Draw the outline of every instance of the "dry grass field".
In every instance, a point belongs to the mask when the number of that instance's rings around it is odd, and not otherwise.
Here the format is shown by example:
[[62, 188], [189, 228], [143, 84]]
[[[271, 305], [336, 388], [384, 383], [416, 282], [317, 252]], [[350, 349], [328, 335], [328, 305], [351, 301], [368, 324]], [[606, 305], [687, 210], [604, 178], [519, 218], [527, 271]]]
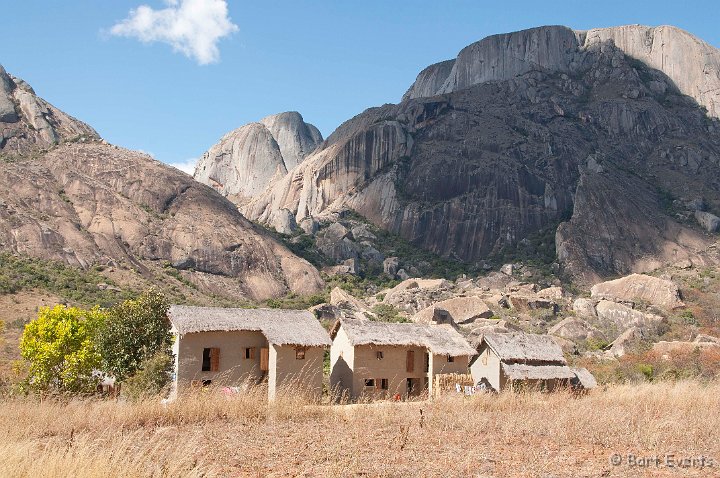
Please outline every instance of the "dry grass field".
[[[4, 477], [51, 477], [302, 476], [430, 476], [535, 477], [720, 476], [720, 383], [679, 382], [612, 386], [579, 398], [569, 394], [515, 393], [469, 397], [450, 396], [431, 402], [385, 403], [338, 406], [311, 405], [289, 394], [269, 406], [263, 399], [262, 390], [229, 397], [208, 391], [164, 405], [156, 401], [137, 403], [108, 400], [49, 400], [8, 398], [0, 402], [0, 474]], [[715, 460], [714, 467], [701, 467], [628, 466], [627, 455], [643, 456], [708, 457]], [[617, 467], [609, 462], [615, 452], [624, 460]]]

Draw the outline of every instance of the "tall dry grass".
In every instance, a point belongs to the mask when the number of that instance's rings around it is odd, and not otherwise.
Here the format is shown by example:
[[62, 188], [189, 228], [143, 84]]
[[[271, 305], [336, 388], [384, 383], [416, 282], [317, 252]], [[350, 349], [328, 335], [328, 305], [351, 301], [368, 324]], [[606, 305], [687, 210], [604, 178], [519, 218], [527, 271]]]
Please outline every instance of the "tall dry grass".
[[[511, 476], [718, 476], [720, 453], [720, 383], [680, 382], [613, 386], [579, 398], [570, 394], [514, 393], [468, 397], [449, 396], [430, 402], [360, 404], [334, 407], [312, 404], [290, 392], [268, 405], [261, 389], [252, 389], [238, 395], [228, 396], [205, 390], [165, 405], [153, 400], [137, 403], [119, 401], [6, 399], [0, 403], [0, 475], [4, 477], [87, 476]], [[716, 458], [716, 469], [635, 468], [609, 465], [611, 453], [652, 455], [707, 456]]]

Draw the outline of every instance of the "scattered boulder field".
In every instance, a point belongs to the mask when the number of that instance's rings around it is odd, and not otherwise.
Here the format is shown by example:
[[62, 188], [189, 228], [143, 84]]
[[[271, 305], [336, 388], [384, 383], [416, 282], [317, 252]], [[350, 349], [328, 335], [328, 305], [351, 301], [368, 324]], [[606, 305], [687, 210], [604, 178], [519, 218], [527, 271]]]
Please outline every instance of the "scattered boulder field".
[[[720, 347], [720, 339], [713, 335], [700, 333], [698, 327], [689, 327], [684, 321], [678, 328], [674, 322], [693, 316], [685, 304], [679, 285], [670, 278], [635, 274], [595, 284], [588, 293], [572, 293], [560, 286], [541, 287], [518, 279], [525, 267], [520, 264], [502, 266], [503, 272], [494, 272], [479, 278], [460, 277], [456, 280], [410, 278], [366, 298], [355, 297], [338, 287], [332, 291], [330, 303], [318, 305], [314, 309], [319, 317], [330, 321], [345, 316], [387, 320], [379, 314], [390, 307], [395, 313], [393, 320], [423, 323], [450, 323], [472, 342], [478, 342], [484, 333], [524, 331], [551, 335], [566, 354], [606, 361], [611, 361], [639, 350], [650, 350], [664, 356], [679, 351]], [[676, 337], [679, 330], [682, 334], [681, 338]]]

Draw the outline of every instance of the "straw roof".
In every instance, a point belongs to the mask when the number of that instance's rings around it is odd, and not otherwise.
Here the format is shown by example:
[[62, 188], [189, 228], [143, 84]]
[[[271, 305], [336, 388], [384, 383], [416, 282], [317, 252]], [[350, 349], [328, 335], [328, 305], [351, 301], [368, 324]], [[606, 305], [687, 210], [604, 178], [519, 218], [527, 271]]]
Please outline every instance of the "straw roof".
[[512, 364], [502, 363], [502, 369], [505, 375], [511, 380], [538, 380], [561, 379], [572, 379], [576, 377], [575, 373], [568, 366], [562, 365], [540, 365]]
[[597, 383], [593, 375], [585, 368], [571, 368], [577, 379], [580, 385], [585, 389], [592, 389], [596, 387]]
[[543, 335], [520, 333], [488, 333], [483, 336], [483, 340], [499, 357], [502, 362], [543, 362], [556, 363], [562, 365], [567, 364], [562, 351], [559, 345], [549, 335]]
[[305, 310], [257, 309], [202, 307], [172, 305], [169, 310], [168, 315], [174, 327], [180, 335], [192, 333], [215, 331], [257, 331], [263, 333], [270, 344], [283, 345], [287, 344], [311, 346], [329, 346], [330, 342], [328, 334], [313, 314]]
[[438, 325], [432, 325], [409, 323], [390, 323], [350, 318], [345, 317], [338, 320], [333, 327], [330, 335], [334, 339], [341, 324], [352, 346], [363, 345], [414, 346], [428, 348], [433, 354], [457, 356], [475, 355], [476, 351], [467, 342], [452, 326], [446, 324]]

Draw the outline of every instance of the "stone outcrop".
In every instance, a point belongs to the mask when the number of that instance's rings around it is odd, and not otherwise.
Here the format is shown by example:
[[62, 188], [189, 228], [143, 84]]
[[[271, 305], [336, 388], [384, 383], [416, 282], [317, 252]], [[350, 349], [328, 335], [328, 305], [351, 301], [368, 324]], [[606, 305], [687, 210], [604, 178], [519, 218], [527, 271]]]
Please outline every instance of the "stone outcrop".
[[99, 140], [99, 136], [91, 127], [59, 110], [37, 96], [32, 88], [25, 82], [8, 74], [0, 65], [0, 153], [5, 156], [12, 157], [21, 157], [37, 151], [49, 148], [62, 142]]
[[595, 299], [605, 299], [631, 302], [638, 301], [645, 302], [666, 310], [671, 310], [683, 306], [678, 286], [672, 281], [642, 274], [633, 274], [628, 276], [594, 285], [591, 289], [591, 296]]
[[[322, 136], [315, 126], [305, 123], [300, 113], [288, 112], [266, 117], [256, 123], [251, 123], [226, 134], [219, 142], [208, 150], [199, 161], [194, 174], [195, 179], [214, 188], [222, 194], [240, 203], [261, 193], [271, 182], [279, 180], [296, 167], [322, 142]], [[270, 221], [275, 218], [271, 215]]]

